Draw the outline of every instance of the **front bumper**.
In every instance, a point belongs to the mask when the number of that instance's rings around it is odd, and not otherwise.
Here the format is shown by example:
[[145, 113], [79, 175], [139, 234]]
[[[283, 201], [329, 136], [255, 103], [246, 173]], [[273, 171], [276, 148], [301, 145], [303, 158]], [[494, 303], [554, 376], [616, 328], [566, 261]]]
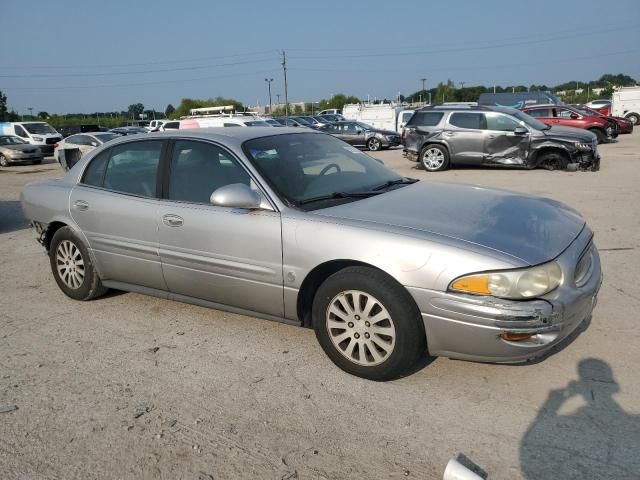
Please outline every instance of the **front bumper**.
[[11, 164], [29, 163], [34, 161], [38, 161], [43, 159], [43, 153], [35, 153], [33, 154], [23, 154], [16, 156], [5, 156], [6, 160]]
[[[425, 327], [428, 348], [431, 355], [467, 360], [504, 363], [525, 361], [542, 355], [569, 336], [584, 321], [590, 319], [602, 280], [600, 262], [597, 250], [591, 243], [592, 232], [587, 227], [562, 255], [556, 259], [563, 271], [563, 283], [555, 290], [543, 298], [527, 301], [512, 301], [489, 297], [442, 292], [411, 287], [407, 288], [420, 308]], [[590, 256], [590, 267], [577, 286], [574, 280], [577, 266], [583, 254]], [[506, 341], [500, 335], [504, 333], [532, 333], [533, 337], [523, 341]]]
[[579, 151], [577, 150], [570, 154], [570, 163], [568, 166], [568, 170], [594, 171], [598, 171], [600, 168], [600, 156], [595, 142], [591, 151]]
[[401, 140], [399, 136], [395, 137], [386, 137], [380, 138], [382, 142], [383, 147], [393, 147], [397, 146], [401, 144]]

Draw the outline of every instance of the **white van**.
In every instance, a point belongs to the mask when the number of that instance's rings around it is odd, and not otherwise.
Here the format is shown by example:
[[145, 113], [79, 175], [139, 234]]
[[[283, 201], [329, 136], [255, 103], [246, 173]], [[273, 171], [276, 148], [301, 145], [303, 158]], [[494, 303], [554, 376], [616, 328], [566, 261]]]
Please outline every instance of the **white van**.
[[12, 122], [0, 123], [0, 135], [16, 135], [32, 145], [37, 145], [45, 155], [49, 155], [53, 154], [55, 144], [62, 140], [62, 135], [45, 122], [30, 121], [32, 122]]
[[403, 128], [413, 113], [413, 110], [405, 109], [406, 105], [383, 103], [377, 104], [359, 103], [357, 104], [346, 104], [343, 109], [343, 115], [348, 119], [365, 123], [379, 129], [401, 132]]
[[613, 116], [624, 117], [631, 121], [636, 128], [640, 123], [640, 87], [622, 87], [617, 89], [613, 92], [612, 99], [611, 115]]

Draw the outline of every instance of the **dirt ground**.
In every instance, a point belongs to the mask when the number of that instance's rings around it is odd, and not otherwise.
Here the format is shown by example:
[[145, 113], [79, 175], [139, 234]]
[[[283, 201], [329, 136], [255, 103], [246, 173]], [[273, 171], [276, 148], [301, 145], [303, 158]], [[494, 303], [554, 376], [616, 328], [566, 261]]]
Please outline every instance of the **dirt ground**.
[[370, 382], [344, 374], [325, 357], [310, 330], [129, 293], [116, 293], [84, 304], [66, 298], [54, 283], [46, 256], [21, 215], [18, 200], [21, 187], [28, 181], [62, 175], [56, 164], [0, 168], [0, 479], [219, 479], [242, 478], [279, 479], [372, 479], [395, 478], [440, 479], [447, 461], [460, 452], [488, 473], [489, 479], [603, 478], [640, 479], [640, 288], [637, 283], [640, 266], [640, 131], [620, 137], [619, 142], [601, 146], [602, 168], [598, 173], [463, 169], [429, 175], [401, 157], [400, 149], [375, 154], [396, 171], [428, 181], [476, 183], [551, 197], [579, 209], [595, 232], [606, 276], [591, 325], [561, 350], [537, 363], [506, 366], [436, 359], [404, 379], [386, 383]]

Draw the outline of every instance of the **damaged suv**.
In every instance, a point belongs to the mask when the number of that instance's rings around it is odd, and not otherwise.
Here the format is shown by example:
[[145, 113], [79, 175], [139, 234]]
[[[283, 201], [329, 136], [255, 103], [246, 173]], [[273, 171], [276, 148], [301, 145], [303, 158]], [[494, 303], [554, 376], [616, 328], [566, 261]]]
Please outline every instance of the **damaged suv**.
[[520, 111], [506, 107], [444, 105], [433, 107], [427, 107], [417, 110], [408, 122], [403, 133], [404, 154], [408, 159], [418, 162], [429, 172], [442, 171], [454, 165], [506, 166], [510, 167], [585, 170], [598, 171], [600, 159], [597, 149], [597, 137], [592, 133], [582, 129], [554, 125], [549, 126]]

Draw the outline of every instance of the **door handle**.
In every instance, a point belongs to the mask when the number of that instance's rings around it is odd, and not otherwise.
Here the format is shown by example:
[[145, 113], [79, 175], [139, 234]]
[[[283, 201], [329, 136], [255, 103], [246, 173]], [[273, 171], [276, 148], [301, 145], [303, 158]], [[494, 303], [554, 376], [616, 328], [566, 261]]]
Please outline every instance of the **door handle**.
[[168, 214], [163, 216], [163, 223], [168, 226], [173, 227], [178, 227], [183, 225], [184, 221], [182, 217], [175, 215], [172, 214]]
[[89, 203], [83, 200], [76, 200], [73, 205], [75, 210], [85, 211], [89, 209]]

